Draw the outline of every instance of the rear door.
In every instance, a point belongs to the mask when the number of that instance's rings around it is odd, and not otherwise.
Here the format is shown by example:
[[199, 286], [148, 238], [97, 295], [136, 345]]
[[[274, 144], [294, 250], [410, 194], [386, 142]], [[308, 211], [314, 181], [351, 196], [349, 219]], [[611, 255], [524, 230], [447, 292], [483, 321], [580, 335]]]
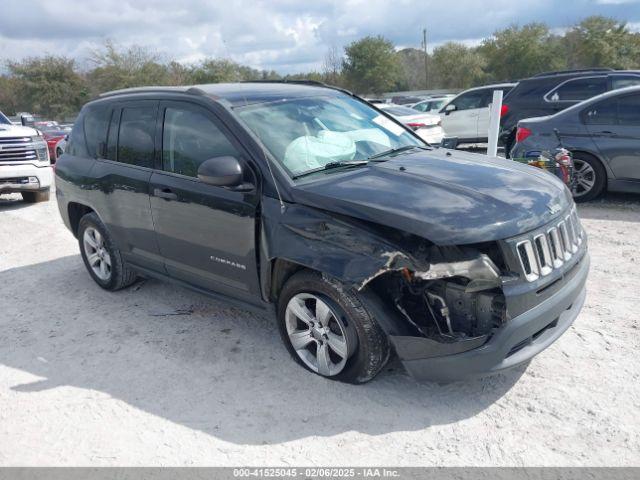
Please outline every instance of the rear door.
[[[157, 242], [169, 275], [202, 288], [249, 301], [259, 292], [256, 259], [256, 219], [258, 200], [257, 190], [242, 192], [203, 183], [197, 177], [198, 166], [207, 159], [228, 155], [247, 160], [242, 148], [217, 117], [205, 107], [190, 102], [167, 101], [160, 104], [161, 121], [158, 128], [162, 141], [162, 165], [151, 177], [151, 205], [155, 226]], [[254, 177], [247, 179], [256, 185]]]
[[485, 94], [482, 100], [481, 107], [479, 110], [477, 125], [477, 131], [476, 136], [480, 139], [484, 140], [488, 139], [488, 134], [490, 119], [490, 105], [492, 104], [494, 91], [501, 90], [503, 91], [503, 98], [511, 89], [511, 87], [504, 87], [502, 88], [497, 88], [485, 91]]
[[585, 122], [600, 152], [607, 160], [611, 170], [618, 180], [640, 180], [640, 94], [631, 94], [609, 99], [599, 103], [588, 109], [585, 113]]
[[103, 129], [100, 119], [86, 118], [84, 128], [87, 139], [103, 131], [96, 143], [96, 161], [90, 174], [96, 180], [97, 193], [96, 202], [93, 206], [114, 237], [126, 261], [151, 269], [162, 271], [163, 265], [156, 242], [149, 201], [149, 181], [151, 176], [155, 152], [155, 136], [158, 102], [150, 100], [111, 104], [105, 113], [108, 127]]

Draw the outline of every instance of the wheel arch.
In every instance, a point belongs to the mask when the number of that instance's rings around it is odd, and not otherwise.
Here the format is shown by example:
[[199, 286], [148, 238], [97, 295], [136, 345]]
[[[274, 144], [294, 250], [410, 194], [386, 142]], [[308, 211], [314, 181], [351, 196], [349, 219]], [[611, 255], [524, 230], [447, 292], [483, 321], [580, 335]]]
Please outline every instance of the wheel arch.
[[96, 213], [94, 209], [89, 206], [88, 205], [76, 202], [69, 202], [67, 208], [68, 215], [70, 227], [73, 234], [77, 237], [79, 225], [80, 221], [82, 217], [89, 213]]
[[606, 189], [607, 181], [612, 175], [608, 168], [608, 164], [597, 154], [592, 151], [587, 150], [579, 148], [570, 149], [570, 150], [574, 158], [576, 154], [580, 155], [584, 155], [592, 158], [599, 162], [602, 166], [605, 172], [605, 191]]

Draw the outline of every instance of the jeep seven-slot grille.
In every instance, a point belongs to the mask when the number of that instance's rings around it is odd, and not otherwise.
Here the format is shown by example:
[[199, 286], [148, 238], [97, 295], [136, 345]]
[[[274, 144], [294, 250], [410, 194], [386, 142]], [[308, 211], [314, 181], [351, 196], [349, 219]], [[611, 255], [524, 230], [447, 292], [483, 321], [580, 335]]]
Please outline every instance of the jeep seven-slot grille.
[[574, 207], [570, 214], [561, 219], [554, 225], [544, 231], [533, 232], [530, 237], [517, 243], [516, 250], [526, 280], [532, 282], [543, 276], [547, 275], [570, 259], [578, 250], [584, 239], [583, 232]]
[[0, 138], [0, 162], [7, 161], [18, 162], [29, 161], [38, 159], [38, 155], [30, 137], [7, 137], [5, 138]]

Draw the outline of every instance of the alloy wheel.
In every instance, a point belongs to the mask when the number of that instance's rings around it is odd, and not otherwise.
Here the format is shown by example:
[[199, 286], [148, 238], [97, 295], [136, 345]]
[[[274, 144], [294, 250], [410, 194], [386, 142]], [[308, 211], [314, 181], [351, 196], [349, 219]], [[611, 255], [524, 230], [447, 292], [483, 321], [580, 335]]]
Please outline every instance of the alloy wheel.
[[286, 307], [285, 318], [286, 329], [291, 345], [305, 365], [318, 374], [325, 376], [333, 376], [338, 374], [343, 370], [350, 355], [349, 345], [346, 334], [346, 328], [339, 316], [325, 301], [315, 295], [307, 293], [299, 293], [291, 298]]
[[572, 193], [574, 198], [579, 198], [589, 193], [594, 187], [596, 180], [596, 173], [592, 166], [584, 160], [578, 159], [574, 159], [574, 179], [572, 187]]
[[85, 228], [83, 236], [83, 245], [88, 264], [96, 276], [101, 280], [106, 282], [111, 278], [111, 258], [107, 250], [103, 237], [98, 230], [92, 227]]

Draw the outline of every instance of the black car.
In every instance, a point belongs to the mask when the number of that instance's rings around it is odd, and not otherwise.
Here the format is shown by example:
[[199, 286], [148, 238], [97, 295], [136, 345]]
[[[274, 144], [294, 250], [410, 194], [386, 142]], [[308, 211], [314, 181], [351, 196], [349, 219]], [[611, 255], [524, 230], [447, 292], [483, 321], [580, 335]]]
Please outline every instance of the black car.
[[509, 92], [503, 100], [500, 132], [500, 140], [505, 146], [505, 151], [509, 152], [512, 148], [515, 141], [516, 128], [519, 121], [526, 118], [551, 115], [592, 97], [616, 89], [640, 84], [640, 71], [625, 71], [606, 69], [586, 69], [543, 73], [527, 79], [521, 80], [516, 87]]
[[574, 169], [573, 196], [578, 201], [587, 201], [598, 197], [603, 191], [630, 192], [640, 193], [640, 87], [628, 87], [597, 96], [554, 115], [523, 120], [518, 124], [517, 141], [511, 153], [512, 158], [531, 156], [536, 152], [553, 150], [560, 143], [573, 154]]
[[528, 361], [558, 338], [570, 326], [583, 305], [589, 260], [586, 243], [570, 194], [561, 182], [538, 169], [470, 154], [428, 148], [410, 129], [348, 92], [326, 87], [285, 83], [248, 83], [135, 89], [107, 94], [83, 107], [56, 171], [58, 204], [63, 221], [78, 239], [81, 255], [92, 278], [104, 289], [115, 290], [128, 286], [140, 275], [161, 278], [257, 311], [273, 312], [287, 349], [302, 366], [325, 377], [359, 384], [376, 376], [393, 351], [416, 378], [448, 381], [502, 370]]

